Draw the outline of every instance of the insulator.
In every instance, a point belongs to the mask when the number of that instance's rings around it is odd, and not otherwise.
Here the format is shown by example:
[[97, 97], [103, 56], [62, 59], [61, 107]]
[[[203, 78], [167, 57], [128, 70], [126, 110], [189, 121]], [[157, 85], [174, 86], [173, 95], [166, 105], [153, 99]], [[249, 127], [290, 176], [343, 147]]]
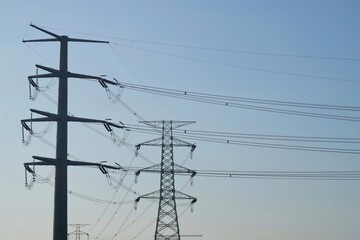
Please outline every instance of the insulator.
[[34, 172], [28, 165], [25, 165], [25, 170], [31, 173], [35, 173]]
[[118, 167], [118, 169], [122, 169], [121, 165], [115, 162], [115, 163]]
[[120, 85], [117, 79], [115, 78], [113, 78], [114, 81], [119, 85]]
[[28, 131], [31, 131], [31, 128], [26, 124], [27, 123], [22, 121], [21, 123], [23, 127], [24, 128]]
[[32, 78], [28, 78], [29, 82], [33, 87], [37, 89], [38, 87], [37, 83], [34, 82]]
[[135, 201], [134, 206], [134, 210], [136, 211], [137, 210], [138, 202]]
[[135, 157], [137, 157], [139, 153], [139, 152], [136, 148], [135, 153]]
[[110, 187], [114, 188], [115, 188], [117, 187], [113, 187], [113, 185], [110, 177], [109, 174], [105, 174], [106, 176], [107, 181]]
[[138, 181], [138, 175], [135, 175], [135, 180], [134, 181], [136, 185]]
[[191, 209], [190, 210], [192, 214], [194, 211], [194, 204], [191, 204]]
[[31, 134], [32, 132], [32, 128], [33, 130], [32, 125], [33, 113], [31, 111], [31, 115], [30, 117], [31, 119], [30, 124]]
[[103, 88], [108, 88], [108, 87], [105, 82], [101, 79], [99, 79], [99, 82]]
[[112, 132], [112, 130], [108, 123], [104, 123], [104, 127], [105, 127], [107, 131]]
[[104, 174], [108, 174], [107, 169], [106, 171], [105, 167], [100, 165], [99, 167], [100, 171]]
[[24, 132], [24, 128], [22, 128], [22, 143], [24, 144], [25, 143]]
[[27, 176], [27, 171], [25, 167], [25, 187], [29, 186], [28, 185]]
[[29, 85], [29, 99], [32, 99], [31, 86], [30, 82]]
[[192, 176], [190, 180], [190, 185], [193, 186], [194, 180], [194, 178]]

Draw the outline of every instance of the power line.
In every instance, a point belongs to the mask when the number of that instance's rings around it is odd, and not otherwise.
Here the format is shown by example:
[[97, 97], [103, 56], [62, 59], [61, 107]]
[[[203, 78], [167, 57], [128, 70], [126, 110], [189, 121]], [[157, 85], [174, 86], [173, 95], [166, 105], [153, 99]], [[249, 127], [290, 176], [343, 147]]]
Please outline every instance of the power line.
[[[327, 119], [349, 121], [353, 121], [357, 122], [360, 121], [360, 117], [344, 115], [333, 114], [293, 110], [290, 108], [295, 108], [316, 109], [337, 111], [358, 112], [360, 111], [360, 107], [323, 104], [307, 103], [271, 100], [255, 98], [249, 98], [220, 95], [177, 90], [161, 88], [125, 83], [119, 83], [120, 87], [136, 91], [155, 94], [175, 98], [210, 104], [218, 105], [226, 107], [230, 107], [267, 112], [285, 114], [299, 116], [320, 118]], [[285, 108], [272, 107], [276, 106], [287, 107]], [[273, 106], [268, 108], [267, 105]]]
[[[142, 81], [134, 71], [130, 68], [129, 64], [127, 64], [124, 60], [110, 44], [109, 45], [111, 49], [119, 60], [120, 60], [125, 67], [138, 82], [143, 83]], [[168, 109], [172, 112], [184, 118], [186, 118], [178, 113], [162, 101], [154, 95], [153, 96], [153, 97]], [[140, 120], [143, 121], [144, 121], [144, 119]]]
[[76, 33], [86, 35], [100, 37], [107, 39], [116, 39], [132, 43], [141, 43], [146, 44], [163, 46], [179, 48], [183, 48], [209, 51], [231, 53], [237, 53], [255, 55], [272, 56], [279, 57], [302, 58], [308, 59], [329, 60], [355, 61], [360, 61], [360, 58], [342, 57], [321, 56], [317, 55], [292, 54], [286, 53], [271, 52], [267, 52], [244, 50], [234, 49], [220, 48], [208, 47], [177, 43], [173, 43], [147, 40], [131, 38], [114, 36], [105, 35], [89, 33], [81, 31], [75, 31], [66, 29], [43, 26], [41, 26], [48, 29], [52, 29], [59, 30], [72, 33]]
[[[188, 129], [181, 130], [175, 129], [173, 134], [180, 134], [184, 136], [188, 135], [196, 137], [197, 136], [205, 136], [226, 138], [239, 139], [244, 139], [242, 138], [249, 139], [265, 140], [284, 141], [295, 141], [315, 143], [315, 142], [326, 143], [360, 143], [360, 138], [342, 137], [306, 136], [286, 135], [264, 134], [245, 133], [213, 131]], [[133, 131], [140, 131], [148, 132], [150, 133], [155, 131], [145, 126], [140, 126], [129, 124], [125, 124], [125, 127]]]
[[217, 65], [234, 68], [240, 69], [244, 69], [254, 71], [264, 72], [277, 74], [308, 78], [315, 79], [330, 80], [335, 81], [355, 83], [360, 83], [360, 81], [349, 79], [340, 78], [323, 76], [308, 74], [290, 72], [273, 70], [269, 69], [260, 68], [241, 65], [234, 64], [215, 61], [204, 59], [192, 57], [170, 53], [138, 47], [130, 46], [125, 44], [117, 43], [111, 43], [111, 44], [120, 46], [141, 51], [153, 53], [171, 57], [193, 61], [204, 63]]
[[226, 103], [232, 102], [241, 102], [261, 104], [270, 105], [282, 106], [295, 107], [307, 108], [316, 109], [337, 110], [346, 111], [353, 111], [358, 112], [360, 111], [360, 107], [358, 106], [333, 105], [329, 104], [309, 103], [302, 102], [286, 101], [275, 100], [269, 99], [253, 98], [233, 96], [224, 95], [207, 93], [197, 92], [186, 90], [182, 90], [165, 88], [143, 85], [134, 84], [125, 82], [122, 82], [118, 84], [121, 87], [130, 89], [139, 90], [172, 95], [177, 95], [190, 97], [194, 97], [203, 99], [216, 100], [220, 100]]
[[[269, 179], [283, 179], [306, 180], [360, 180], [360, 171], [245, 171], [223, 170], [196, 170], [196, 176], [203, 177], [231, 178], [246, 178]], [[127, 171], [136, 172], [142, 168], [136, 167], [137, 168], [129, 167], [123, 167]]]
[[[320, 137], [291, 136], [279, 135], [244, 134], [238, 133], [229, 134], [229, 133], [209, 131], [199, 131], [185, 130], [183, 131], [174, 131], [174, 135], [187, 139], [216, 143], [258, 147], [277, 149], [298, 150], [316, 152], [334, 153], [351, 154], [360, 154], [360, 150], [358, 149], [329, 147], [298, 145], [276, 143], [276, 141], [281, 141], [315, 143], [330, 143], [353, 144], [359, 143], [360, 139], [358, 138], [342, 138]], [[152, 134], [156, 134], [152, 129], [144, 127], [133, 127], [130, 125], [125, 125], [129, 130], [136, 132]], [[243, 141], [244, 137], [246, 139], [271, 141], [271, 143], [254, 141]]]

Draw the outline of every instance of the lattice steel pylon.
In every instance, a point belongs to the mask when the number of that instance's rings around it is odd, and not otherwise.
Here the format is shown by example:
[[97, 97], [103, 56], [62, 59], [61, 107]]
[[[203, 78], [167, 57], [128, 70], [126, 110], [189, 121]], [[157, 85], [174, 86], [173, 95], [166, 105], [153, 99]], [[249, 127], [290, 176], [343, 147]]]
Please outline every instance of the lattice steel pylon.
[[136, 199], [135, 202], [139, 202], [140, 198], [155, 199], [159, 199], [159, 203], [157, 220], [154, 240], [179, 240], [181, 236], [178, 221], [178, 217], [176, 207], [176, 199], [186, 199], [191, 200], [191, 204], [193, 204], [198, 200], [191, 196], [176, 190], [175, 187], [175, 180], [174, 175], [177, 173], [186, 173], [191, 174], [191, 178], [195, 176], [196, 172], [174, 163], [174, 158], [173, 147], [190, 147], [192, 153], [195, 149], [197, 145], [188, 143], [173, 136], [172, 130], [192, 123], [195, 123], [191, 121], [147, 121], [145, 122], [140, 122], [157, 128], [162, 127], [162, 137], [161, 137], [135, 145], [138, 151], [142, 145], [151, 146], [162, 146], [161, 163], [138, 171], [136, 173], [137, 177], [142, 172], [161, 172], [160, 183], [160, 190], [155, 191], [141, 196]]
[[68, 233], [68, 239], [70, 239], [69, 237], [73, 236], [73, 235], [75, 236], [75, 240], [81, 240], [81, 236], [83, 235], [87, 236], [87, 240], [89, 240], [89, 234], [80, 230], [81, 228], [82, 227], [90, 225], [88, 224], [70, 224], [69, 226], [75, 227], [76, 230], [72, 232]]

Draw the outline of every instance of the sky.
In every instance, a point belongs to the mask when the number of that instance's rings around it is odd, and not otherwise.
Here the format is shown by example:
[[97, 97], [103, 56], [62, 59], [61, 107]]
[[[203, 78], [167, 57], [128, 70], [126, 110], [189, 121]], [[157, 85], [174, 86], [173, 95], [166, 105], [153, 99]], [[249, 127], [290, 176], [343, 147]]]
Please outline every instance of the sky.
[[[69, 48], [69, 71], [97, 76], [104, 75], [110, 80], [115, 78], [120, 82], [164, 88], [229, 96], [277, 101], [359, 107], [360, 103], [360, 60], [359, 1], [338, 1], [279, 1], [214, 1], [176, 1], [69, 1], [53, 2], [36, 0], [30, 1], [2, 1], [0, 11], [1, 95], [1, 161], [3, 168], [0, 184], [1, 193], [0, 222], [2, 239], [51, 239], [53, 215], [53, 186], [40, 177], [54, 181], [52, 167], [36, 167], [38, 180], [30, 190], [26, 188], [23, 163], [32, 161], [32, 156], [55, 157], [56, 126], [43, 123], [32, 124], [35, 133], [46, 132], [33, 137], [28, 145], [23, 144], [20, 120], [30, 117], [30, 108], [56, 113], [57, 80], [38, 80], [43, 89], [34, 101], [30, 101], [27, 77], [36, 73], [35, 63], [58, 69], [59, 61], [59, 43], [22, 43], [23, 39], [47, 38], [48, 36], [29, 26], [31, 22], [59, 35], [109, 41], [111, 44], [90, 44], [70, 43]], [[195, 177], [193, 187], [186, 176], [176, 176], [176, 188], [198, 199], [192, 214], [186, 201], [178, 201], [180, 232], [185, 235], [201, 235], [203, 240], [231, 239], [266, 240], [334, 240], [341, 239], [354, 240], [360, 238], [360, 189], [358, 180], [310, 180]], [[360, 138], [359, 122], [284, 114], [203, 103], [124, 89], [110, 88], [114, 92], [119, 91], [120, 101], [113, 103], [98, 82], [75, 79], [69, 79], [69, 114], [141, 126], [140, 120], [164, 120], [197, 121], [183, 129], [250, 134], [344, 138]], [[110, 173], [114, 179], [123, 179], [123, 185], [117, 187], [114, 181], [110, 182], [98, 169], [69, 167], [68, 221], [72, 224], [89, 224], [81, 229], [90, 234], [90, 239], [151, 239], [154, 235], [158, 203], [141, 199], [135, 212], [133, 202], [139, 194], [145, 194], [159, 189], [159, 175], [142, 173], [135, 185], [133, 173]], [[193, 170], [257, 171], [360, 171], [359, 144], [286, 142], [282, 144], [341, 149], [356, 149], [355, 153], [337, 153], [258, 147], [184, 139], [197, 145], [193, 158], [189, 159], [189, 148], [174, 149], [175, 162]], [[116, 130], [117, 137], [126, 141], [118, 146], [113, 143], [108, 132], [103, 126], [71, 123], [69, 127], [69, 158], [94, 162], [106, 161], [110, 164], [118, 163], [123, 166], [144, 167], [161, 162], [160, 147], [141, 147], [140, 154], [146, 158], [135, 157], [134, 145], [158, 137], [154, 134]], [[346, 115], [358, 118], [360, 113], [301, 109], [295, 110], [325, 114]], [[267, 141], [271, 145], [279, 142]], [[262, 140], [241, 140], [257, 142]], [[75, 229], [69, 226], [69, 232]]]

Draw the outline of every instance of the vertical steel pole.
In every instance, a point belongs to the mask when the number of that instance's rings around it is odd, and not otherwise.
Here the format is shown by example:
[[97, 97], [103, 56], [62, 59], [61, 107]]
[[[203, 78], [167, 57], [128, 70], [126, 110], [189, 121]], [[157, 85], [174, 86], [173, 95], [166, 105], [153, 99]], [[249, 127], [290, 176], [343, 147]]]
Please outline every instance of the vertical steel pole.
[[68, 122], [67, 118], [68, 106], [68, 36], [61, 36], [60, 54], [60, 65], [59, 70], [60, 70], [58, 94], [58, 119], [57, 124], [56, 159], [57, 160], [55, 182], [54, 205], [54, 214], [53, 237], [54, 240], [67, 240], [67, 227], [68, 223], [67, 214], [67, 153], [67, 146]]
[[[39, 27], [32, 24], [29, 25], [55, 38], [47, 39], [23, 40], [23, 42], [47, 42], [60, 41], [60, 52], [59, 71], [53, 69], [42, 67], [45, 71], [51, 72], [53, 76], [57, 75], [59, 79], [58, 92], [58, 112], [57, 119], [56, 154], [56, 160], [54, 202], [53, 238], [53, 240], [67, 240], [67, 231], [68, 221], [67, 216], [68, 212], [67, 193], [67, 168], [69, 164], [67, 159], [68, 149], [67, 141], [68, 137], [68, 77], [69, 77], [68, 70], [68, 42], [106, 43], [109, 44], [109, 41], [102, 41], [83, 39], [70, 38], [67, 36], [61, 36]], [[77, 74], [77, 78], [88, 78], [99, 79], [98, 77], [86, 75]], [[106, 81], [110, 83], [116, 86], [116, 82]], [[73, 162], [72, 165], [78, 165]], [[38, 79], [38, 74], [35, 75]], [[83, 165], [88, 163], [85, 163], [79, 165]], [[55, 119], [51, 119], [52, 122]], [[123, 127], [117, 126], [117, 127], [121, 128]]]

